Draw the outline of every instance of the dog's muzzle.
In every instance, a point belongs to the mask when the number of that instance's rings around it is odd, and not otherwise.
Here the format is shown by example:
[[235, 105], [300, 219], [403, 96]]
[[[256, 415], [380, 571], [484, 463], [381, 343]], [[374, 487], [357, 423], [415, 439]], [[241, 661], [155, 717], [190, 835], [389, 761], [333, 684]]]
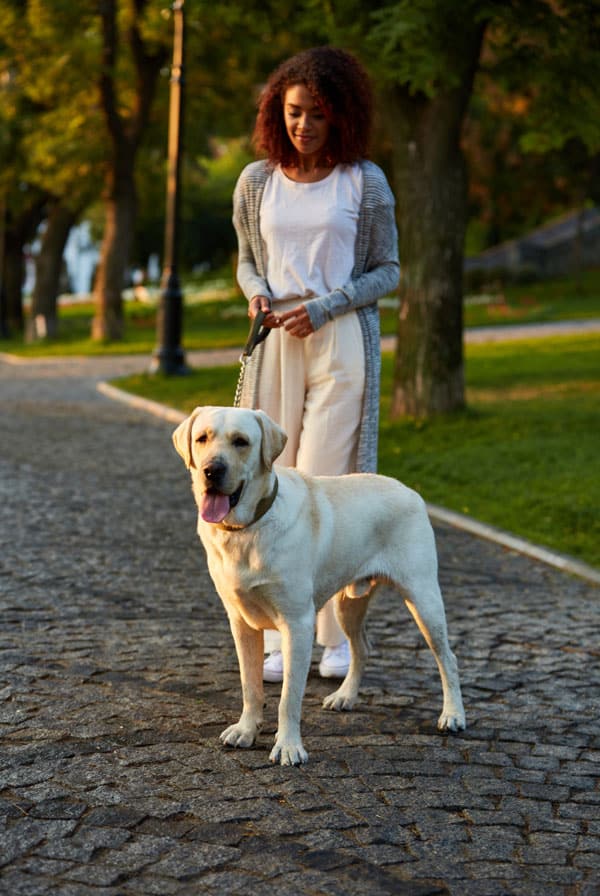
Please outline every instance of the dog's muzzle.
[[206, 487], [202, 500], [200, 511], [202, 517], [206, 522], [215, 523], [220, 523], [239, 502], [244, 486], [244, 481], [239, 485], [233, 493], [228, 494], [223, 489], [228, 470], [227, 465], [220, 461], [214, 461], [202, 468]]

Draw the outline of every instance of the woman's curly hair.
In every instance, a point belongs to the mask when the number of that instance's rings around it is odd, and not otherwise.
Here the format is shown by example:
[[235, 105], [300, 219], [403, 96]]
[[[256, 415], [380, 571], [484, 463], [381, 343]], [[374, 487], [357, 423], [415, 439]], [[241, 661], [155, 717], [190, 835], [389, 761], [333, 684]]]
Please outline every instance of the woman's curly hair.
[[328, 138], [323, 153], [322, 163], [329, 165], [353, 163], [366, 157], [370, 139], [373, 113], [373, 100], [369, 78], [360, 63], [350, 54], [340, 49], [324, 46], [302, 51], [281, 64], [270, 76], [260, 97], [253, 141], [257, 150], [265, 153], [270, 162], [287, 167], [297, 163], [297, 154], [287, 134], [284, 119], [284, 99], [287, 89], [298, 84], [303, 84], [322, 108], [329, 126]]

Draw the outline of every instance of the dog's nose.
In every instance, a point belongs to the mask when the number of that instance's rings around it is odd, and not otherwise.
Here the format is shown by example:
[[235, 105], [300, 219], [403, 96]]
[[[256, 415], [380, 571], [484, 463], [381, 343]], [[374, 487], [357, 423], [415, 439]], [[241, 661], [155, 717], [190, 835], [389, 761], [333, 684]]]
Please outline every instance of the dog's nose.
[[204, 476], [207, 482], [216, 487], [221, 483], [226, 473], [227, 467], [222, 461], [213, 461], [205, 466], [203, 469]]

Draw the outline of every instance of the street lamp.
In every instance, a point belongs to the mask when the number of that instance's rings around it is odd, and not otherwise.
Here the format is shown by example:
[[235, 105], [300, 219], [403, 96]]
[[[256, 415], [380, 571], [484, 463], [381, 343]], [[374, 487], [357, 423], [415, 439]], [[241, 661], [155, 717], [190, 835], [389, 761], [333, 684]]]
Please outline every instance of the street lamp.
[[157, 344], [151, 364], [151, 371], [172, 375], [188, 373], [181, 342], [183, 302], [177, 267], [180, 214], [180, 163], [182, 140], [184, 79], [184, 0], [174, 0], [172, 7], [174, 16], [173, 61], [171, 72], [170, 87], [166, 213], [163, 273], [161, 284], [162, 289], [157, 318]]

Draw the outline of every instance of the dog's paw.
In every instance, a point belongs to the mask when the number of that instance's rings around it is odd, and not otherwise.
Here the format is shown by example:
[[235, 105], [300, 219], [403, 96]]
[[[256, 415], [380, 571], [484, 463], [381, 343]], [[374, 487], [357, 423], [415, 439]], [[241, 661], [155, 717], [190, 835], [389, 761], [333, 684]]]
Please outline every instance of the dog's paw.
[[342, 684], [336, 691], [325, 697], [322, 704], [324, 709], [334, 711], [348, 711], [352, 710], [356, 702], [358, 695], [355, 690], [348, 689]]
[[301, 742], [280, 740], [278, 738], [269, 756], [271, 763], [278, 763], [284, 766], [295, 766], [307, 763], [309, 757]]
[[440, 731], [445, 732], [458, 733], [458, 732], [466, 729], [466, 722], [464, 713], [459, 712], [455, 713], [442, 712], [437, 726]]
[[257, 730], [256, 726], [249, 727], [238, 723], [230, 726], [221, 733], [220, 740], [224, 745], [240, 748], [250, 748], [254, 743], [256, 738]]

